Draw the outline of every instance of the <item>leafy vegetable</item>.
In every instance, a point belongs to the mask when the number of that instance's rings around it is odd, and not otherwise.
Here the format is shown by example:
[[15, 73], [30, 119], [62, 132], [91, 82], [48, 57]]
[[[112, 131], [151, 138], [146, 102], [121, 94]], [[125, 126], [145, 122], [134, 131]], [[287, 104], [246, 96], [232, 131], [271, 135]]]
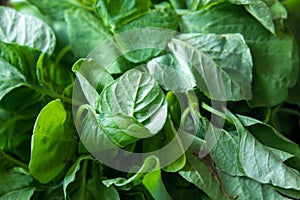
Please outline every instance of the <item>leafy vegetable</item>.
[[0, 6], [0, 199], [142, 199], [147, 200], [176, 199], [217, 199], [300, 199], [300, 139], [299, 134], [300, 124], [299, 21], [299, 2], [295, 0], [166, 0], [162, 1], [146, 0], [121, 1], [117, 0], [65, 0], [59, 1], [41, 0], [9, 0], [9, 6]]

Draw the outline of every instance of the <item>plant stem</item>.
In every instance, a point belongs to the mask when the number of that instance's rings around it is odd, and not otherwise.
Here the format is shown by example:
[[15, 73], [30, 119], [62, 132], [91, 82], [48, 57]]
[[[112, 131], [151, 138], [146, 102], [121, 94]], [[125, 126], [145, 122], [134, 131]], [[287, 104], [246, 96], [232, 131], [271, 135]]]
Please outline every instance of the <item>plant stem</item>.
[[20, 161], [9, 155], [2, 151], [1, 152], [1, 153], [5, 159], [6, 159], [10, 162], [18, 166], [23, 168], [24, 169], [28, 171], [28, 166]]

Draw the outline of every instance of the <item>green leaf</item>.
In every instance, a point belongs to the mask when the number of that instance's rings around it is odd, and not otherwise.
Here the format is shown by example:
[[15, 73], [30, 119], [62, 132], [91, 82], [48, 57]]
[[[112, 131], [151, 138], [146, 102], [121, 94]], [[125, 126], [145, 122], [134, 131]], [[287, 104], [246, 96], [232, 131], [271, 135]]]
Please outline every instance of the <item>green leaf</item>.
[[140, 123], [144, 125], [152, 134], [156, 134], [160, 130], [161, 130], [166, 120], [167, 114], [167, 103], [164, 95], [162, 91], [151, 75], [147, 73], [136, 70], [129, 70], [102, 91], [99, 98], [97, 109], [100, 114], [106, 114], [110, 115], [123, 114], [126, 116], [134, 118]]
[[152, 4], [150, 0], [134, 0], [130, 1], [110, 0], [96, 0], [95, 2], [95, 6], [97, 14], [98, 14], [103, 21], [103, 22], [106, 27], [110, 27], [111, 29], [115, 29], [119, 26], [127, 23], [134, 19], [139, 17], [143, 15], [148, 12], [151, 5]]
[[35, 189], [34, 187], [30, 187], [30, 183], [31, 185], [33, 181], [33, 178], [27, 174], [22, 173], [16, 168], [15, 168], [8, 170], [1, 168], [0, 169], [0, 199], [2, 200], [19, 199], [21, 198], [25, 200], [29, 200], [33, 194], [33, 193]]
[[256, 18], [264, 27], [272, 33], [275, 34], [275, 27], [272, 18], [272, 13], [268, 6], [263, 2], [265, 1], [256, 1], [256, 0], [247, 5], [245, 5], [246, 10]]
[[83, 105], [78, 109], [75, 120], [77, 127], [76, 127], [81, 140], [86, 148], [92, 153], [100, 151], [112, 149], [113, 150], [112, 154], [114, 154], [114, 149], [116, 148], [111, 141], [104, 131], [101, 124], [100, 119], [94, 109], [92, 108], [88, 105]]
[[60, 100], [53, 100], [42, 109], [36, 121], [33, 133], [31, 147], [31, 157], [29, 165], [29, 170], [32, 175], [38, 180], [42, 183], [47, 183], [52, 180], [56, 177], [64, 170], [68, 163], [72, 158], [76, 149], [75, 145], [76, 145], [73, 134], [73, 130], [69, 129], [68, 124], [69, 122], [67, 117], [67, 113], [64, 108]]
[[190, 148], [188, 149], [187, 154], [188, 161], [191, 166], [192, 167], [184, 169], [178, 173], [188, 181], [192, 183], [202, 190], [212, 199], [219, 199], [217, 200], [228, 199], [224, 195], [221, 190], [221, 183], [225, 188], [227, 193], [232, 196], [234, 195], [238, 195], [238, 199], [288, 199], [280, 195], [271, 187], [267, 185], [264, 185], [246, 177], [241, 177], [231, 176], [225, 173], [220, 170], [217, 171], [221, 181], [217, 181], [216, 177], [212, 174], [211, 170], [207, 166], [207, 165], [200, 161], [198, 157], [194, 155], [195, 150], [199, 150], [202, 145], [204, 141], [195, 138]]
[[73, 74], [68, 68], [64, 66], [52, 61], [46, 54], [42, 54], [39, 59], [36, 65], [36, 70], [37, 78], [39, 85], [40, 85], [58, 94], [59, 94], [63, 93], [66, 88], [73, 84], [74, 81]]
[[[271, 150], [267, 148], [252, 136], [247, 129], [244, 128], [238, 118], [228, 111], [226, 112], [228, 116], [232, 121], [236, 127], [239, 134], [239, 163], [244, 172], [246, 176], [251, 178], [259, 182], [264, 184], [268, 184], [282, 188], [300, 190], [300, 176], [298, 172], [291, 168], [285, 165]], [[275, 172], [276, 176], [273, 175]]]
[[147, 63], [147, 70], [164, 89], [168, 91], [180, 92], [184, 92], [190, 90], [192, 90], [195, 85], [196, 85], [196, 81], [191, 70], [190, 66], [184, 60], [177, 58], [172, 54], [168, 53], [161, 56], [155, 58], [151, 60]]
[[[238, 34], [224, 34], [220, 35], [214, 34], [198, 34], [182, 34], [175, 37], [181, 40], [190, 44], [194, 47], [204, 52], [217, 63], [218, 67], [222, 68], [237, 84], [235, 86], [237, 89], [232, 95], [234, 99], [250, 99], [252, 96], [251, 92], [252, 74], [252, 59], [251, 55], [250, 50], [246, 44], [242, 35]], [[224, 83], [227, 80], [224, 78]], [[225, 84], [225, 90], [227, 87]], [[227, 98], [231, 99], [230, 97]]]
[[253, 58], [254, 67], [253, 74], [253, 82], [252, 86], [253, 98], [251, 102], [250, 102], [252, 106], [272, 106], [280, 103], [286, 100], [288, 93], [288, 88], [292, 87], [296, 83], [297, 77], [297, 68], [294, 59], [292, 59], [295, 51], [293, 39], [290, 35], [284, 34], [281, 36], [275, 36], [266, 31], [261, 25], [244, 11], [237, 6], [222, 4], [222, 5], [199, 11], [183, 16], [182, 21], [181, 28], [183, 32], [190, 32], [213, 33], [221, 34], [230, 33], [241, 33], [244, 37], [246, 42], [250, 47]]
[[[196, 83], [198, 87], [205, 95], [214, 100], [233, 100], [248, 99], [250, 94], [249, 93], [249, 86], [241, 83], [239, 78], [228, 73], [222, 68], [218, 66], [216, 62], [208, 55], [203, 51], [194, 46], [194, 42], [190, 43], [176, 38], [173, 38], [169, 45], [170, 50], [174, 52], [177, 59], [185, 59], [184, 63], [188, 61], [193, 68], [191, 70], [193, 75], [196, 80]], [[247, 75], [251, 77], [251, 74]], [[249, 77], [248, 80], [252, 80]]]
[[147, 189], [149, 191], [153, 198], [159, 200], [172, 199], [169, 195], [162, 181], [161, 176], [160, 166], [158, 158], [154, 156], [149, 156], [151, 157], [146, 158], [143, 165], [136, 174], [132, 176], [128, 179], [122, 178], [118, 178], [105, 180], [101, 181], [107, 186], [116, 185], [114, 186], [121, 187], [118, 189], [123, 190], [128, 190], [140, 184], [143, 184]]
[[65, 198], [85, 200], [86, 199], [100, 199], [119, 200], [119, 196], [118, 193], [114, 187], [107, 187], [101, 182], [104, 178], [100, 172], [100, 166], [94, 162], [93, 158], [89, 156], [80, 156], [67, 173], [63, 181], [63, 187]]
[[73, 7], [71, 6], [74, 6], [74, 4], [72, 4], [72, 0], [71, 1], [67, 0], [62, 0], [58, 2], [57, 1], [47, 0], [41, 0], [43, 1], [37, 0], [27, 0], [29, 3], [35, 6], [45, 15], [55, 19], [60, 20], [64, 19], [64, 12], [69, 9]]
[[12, 66], [14, 67], [26, 77], [26, 81], [30, 83], [35, 84], [37, 80], [36, 76], [36, 72], [34, 66], [36, 66], [36, 63], [39, 57], [40, 53], [39, 51], [29, 47], [25, 46], [21, 46], [17, 44], [13, 43], [14, 44], [5, 43], [0, 40], [0, 57]]
[[55, 36], [51, 28], [45, 23], [41, 20], [33, 16], [28, 15], [19, 13], [12, 9], [7, 7], [0, 7], [0, 25], [1, 27], [0, 38], [3, 42], [10, 43], [16, 43], [23, 46], [28, 46], [49, 54], [53, 54], [52, 53], [55, 47], [56, 39], [55, 41]]
[[0, 60], [0, 100], [8, 93], [14, 89], [26, 84], [26, 79], [22, 73], [21, 73], [15, 68], [5, 61], [1, 59]]
[[81, 59], [76, 62], [73, 66], [72, 69], [73, 71], [76, 75], [79, 82], [80, 86], [76, 83], [74, 88], [77, 92], [73, 95], [74, 100], [80, 101], [79, 100], [80, 96], [79, 95], [79, 90], [82, 90], [82, 92], [85, 98], [91, 107], [95, 109], [97, 104], [99, 93], [103, 90], [105, 86], [109, 84], [114, 80], [112, 76], [92, 58], [88, 58], [90, 59]]
[[138, 122], [135, 118], [127, 116], [121, 113], [117, 113], [117, 114], [110, 115], [106, 115], [100, 116], [101, 126], [102, 124], [103, 129], [113, 142], [113, 143], [119, 147], [125, 147], [130, 144], [134, 143], [139, 140], [144, 138], [148, 138], [154, 135], [142, 124]]
[[299, 146], [282, 135], [281, 133], [271, 126], [253, 118], [245, 116], [239, 115], [237, 115], [238, 118], [254, 137], [263, 144], [270, 147], [290, 153], [290, 154], [300, 156], [300, 151]]
[[[137, 36], [132, 36], [136, 42], [127, 42], [126, 40], [126, 45], [121, 45], [121, 48], [129, 49], [134, 51], [129, 52], [124, 55], [129, 61], [136, 63], [140, 63], [148, 60], [156, 56], [163, 51], [168, 42], [171, 38], [174, 33], [172, 32], [164, 34], [162, 30], [161, 32], [163, 33], [157, 34], [140, 30], [141, 33], [135, 35]], [[167, 4], [152, 11], [131, 21], [115, 30], [115, 33], [119, 33], [135, 29], [150, 27], [155, 27], [176, 30], [178, 26], [178, 18], [175, 12], [170, 8], [169, 8]], [[146, 44], [159, 44], [160, 49], [157, 48], [145, 47], [143, 49], [139, 49], [138, 45], [139, 47]], [[142, 37], [140, 41], [136, 38], [142, 36], [139, 34], [142, 34], [143, 38]], [[136, 44], [141, 41], [141, 45]], [[154, 47], [159, 46], [157, 45], [153, 45]]]
[[110, 36], [103, 26], [101, 22], [91, 13], [82, 9], [75, 8], [69, 10], [65, 12], [65, 19], [67, 23], [67, 30], [70, 41], [71, 47], [76, 57], [86, 57], [98, 44], [106, 39]]
[[0, 199], [3, 200], [20, 199], [22, 198], [24, 200], [30, 200], [33, 195], [33, 194], [35, 190], [35, 188], [23, 188], [25, 189], [16, 190], [8, 193], [2, 196], [0, 196]]

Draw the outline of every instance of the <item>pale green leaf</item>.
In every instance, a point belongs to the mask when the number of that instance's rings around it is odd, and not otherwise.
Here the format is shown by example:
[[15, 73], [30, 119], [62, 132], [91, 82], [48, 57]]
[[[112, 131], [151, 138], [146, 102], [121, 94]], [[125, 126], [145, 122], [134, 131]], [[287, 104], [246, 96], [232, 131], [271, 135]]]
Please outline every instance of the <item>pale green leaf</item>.
[[46, 53], [50, 54], [54, 51], [56, 41], [54, 33], [50, 27], [46, 23], [39, 19], [33, 16], [25, 14], [19, 13], [12, 9], [7, 7], [0, 7], [0, 38], [3, 42], [10, 43], [16, 43], [23, 46], [28, 46]]

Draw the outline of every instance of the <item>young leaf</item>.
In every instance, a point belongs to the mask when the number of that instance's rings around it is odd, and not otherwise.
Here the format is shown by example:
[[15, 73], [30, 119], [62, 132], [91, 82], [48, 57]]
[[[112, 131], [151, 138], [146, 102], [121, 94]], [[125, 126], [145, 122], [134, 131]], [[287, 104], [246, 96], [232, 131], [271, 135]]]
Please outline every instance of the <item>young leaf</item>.
[[[166, 190], [164, 185], [161, 179], [161, 173], [160, 169], [159, 160], [155, 156], [151, 156], [151, 157], [146, 158], [143, 165], [137, 173], [128, 179], [123, 178], [119, 178], [104, 180], [103, 183], [107, 186], [116, 185], [114, 186], [120, 187], [120, 190], [128, 190], [140, 184], [143, 184], [147, 189], [155, 200], [169, 200], [173, 199], [171, 198]], [[145, 172], [145, 171], [151, 171], [146, 173]]]
[[0, 23], [1, 29], [0, 38], [3, 42], [10, 43], [16, 43], [23, 46], [28, 46], [46, 53], [50, 54], [54, 51], [56, 41], [55, 36], [51, 28], [45, 23], [41, 20], [33, 16], [28, 15], [19, 13], [12, 9], [7, 7], [0, 7]]
[[53, 100], [42, 109], [36, 121], [33, 133], [31, 147], [31, 157], [29, 165], [29, 170], [32, 175], [38, 180], [42, 183], [47, 183], [52, 180], [60, 174], [64, 170], [68, 163], [72, 158], [76, 149], [76, 145], [73, 134], [72, 130], [69, 129], [67, 123], [69, 123], [66, 112], [60, 100]]
[[[92, 153], [116, 148], [111, 141], [104, 131], [101, 124], [100, 119], [93, 109], [88, 105], [83, 105], [78, 109], [75, 120], [76, 122], [78, 132], [81, 140], [86, 148]], [[113, 149], [113, 153], [115, 152]]]
[[167, 103], [164, 95], [162, 91], [151, 75], [147, 73], [136, 70], [130, 70], [125, 73], [118, 79], [104, 89], [100, 95], [97, 108], [98, 112], [101, 114], [115, 115], [120, 113], [126, 116], [134, 118], [140, 123], [144, 125], [152, 134], [156, 134], [163, 126], [166, 120], [167, 114]]

